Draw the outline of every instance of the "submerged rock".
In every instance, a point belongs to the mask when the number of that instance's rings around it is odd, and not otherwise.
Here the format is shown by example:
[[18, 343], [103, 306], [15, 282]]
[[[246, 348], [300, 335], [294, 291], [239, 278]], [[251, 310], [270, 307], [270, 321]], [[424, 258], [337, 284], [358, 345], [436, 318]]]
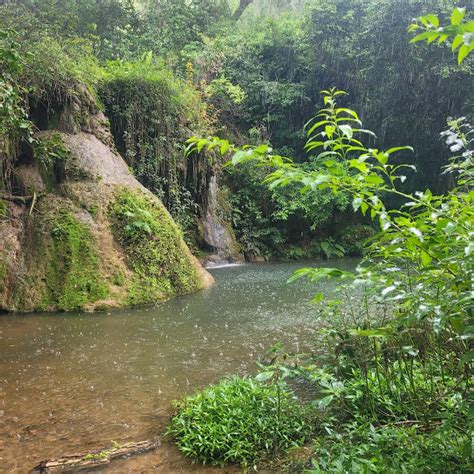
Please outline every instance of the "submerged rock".
[[[58, 124], [69, 124], [60, 131], [43, 131], [38, 134], [38, 147], [23, 157], [17, 170], [16, 190], [25, 194], [23, 202], [5, 196], [2, 200], [4, 211], [0, 219], [0, 309], [11, 311], [91, 310], [151, 303], [179, 294], [193, 292], [213, 283], [212, 276], [204, 270], [185, 244], [181, 232], [161, 202], [136, 180], [121, 157], [114, 149], [103, 115], [88, 102], [88, 118], [80, 129], [71, 125], [74, 121], [70, 106], [65, 108], [65, 115], [59, 119]], [[50, 154], [54, 144], [55, 152]]]

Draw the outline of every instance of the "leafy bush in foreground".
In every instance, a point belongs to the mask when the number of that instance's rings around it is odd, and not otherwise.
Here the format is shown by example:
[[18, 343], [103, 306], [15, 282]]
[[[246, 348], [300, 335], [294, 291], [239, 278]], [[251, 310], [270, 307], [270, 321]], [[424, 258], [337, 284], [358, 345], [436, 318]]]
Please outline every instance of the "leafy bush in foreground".
[[466, 448], [468, 436], [454, 429], [441, 428], [429, 433], [420, 432], [418, 426], [388, 425], [381, 427], [353, 423], [344, 427], [342, 434], [340, 426], [336, 427], [332, 430], [328, 429], [328, 436], [316, 438], [312, 458], [312, 469], [304, 471], [308, 474], [327, 473], [360, 473], [381, 472], [385, 473], [436, 472], [450, 472], [463, 473], [472, 472]]
[[248, 378], [235, 377], [221, 382], [185, 399], [177, 404], [178, 413], [169, 426], [168, 433], [175, 437], [178, 447], [185, 455], [195, 457], [206, 463], [217, 464], [232, 462], [246, 465], [271, 454], [294, 447], [301, 446], [309, 439], [312, 429], [307, 410], [304, 406], [294, 399], [290, 391], [274, 386], [264, 385]]

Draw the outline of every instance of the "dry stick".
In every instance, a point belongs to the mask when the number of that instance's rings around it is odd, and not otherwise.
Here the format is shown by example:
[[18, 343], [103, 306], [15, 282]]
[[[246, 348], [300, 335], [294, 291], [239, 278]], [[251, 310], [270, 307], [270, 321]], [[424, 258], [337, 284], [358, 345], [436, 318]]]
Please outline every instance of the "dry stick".
[[14, 202], [17, 201], [19, 201], [25, 204], [31, 200], [34, 199], [34, 196], [24, 196], [4, 195], [0, 195], [0, 199], [1, 199]]
[[34, 191], [32, 201], [29, 213], [28, 215], [31, 216], [32, 213], [34, 209], [35, 203], [36, 205], [37, 195]]

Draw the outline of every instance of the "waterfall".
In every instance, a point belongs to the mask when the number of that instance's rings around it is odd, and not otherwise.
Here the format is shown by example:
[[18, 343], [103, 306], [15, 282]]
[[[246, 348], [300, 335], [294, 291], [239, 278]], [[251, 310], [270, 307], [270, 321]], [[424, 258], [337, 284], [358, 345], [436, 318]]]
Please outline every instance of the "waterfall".
[[201, 220], [202, 230], [202, 236], [205, 246], [213, 253], [204, 259], [204, 265], [211, 266], [220, 265], [228, 263], [235, 263], [242, 262], [243, 258], [240, 247], [237, 241], [229, 221], [225, 218], [225, 214], [219, 201], [219, 187], [216, 174], [211, 177], [209, 184], [208, 201], [204, 214]]

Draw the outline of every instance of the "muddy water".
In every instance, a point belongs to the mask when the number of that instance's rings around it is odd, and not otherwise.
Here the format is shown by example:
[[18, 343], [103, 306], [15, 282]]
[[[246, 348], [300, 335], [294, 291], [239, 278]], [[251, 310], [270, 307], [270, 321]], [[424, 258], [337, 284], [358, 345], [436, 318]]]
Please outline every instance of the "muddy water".
[[[232, 373], [246, 374], [254, 372], [256, 362], [272, 344], [282, 341], [292, 350], [302, 349], [318, 325], [317, 310], [308, 301], [316, 288], [302, 283], [288, 285], [284, 282], [302, 263], [279, 263], [212, 269], [217, 282], [213, 287], [196, 294], [178, 298], [154, 307], [95, 314], [55, 314], [5, 315], [0, 317], [1, 352], [0, 357], [1, 407], [0, 472], [26, 472], [42, 460], [65, 454], [110, 446], [112, 442], [140, 441], [160, 436], [170, 414], [171, 401]], [[166, 441], [156, 452], [112, 464], [107, 472], [195, 472], [202, 469], [184, 458]], [[335, 263], [342, 268], [354, 268], [356, 261], [348, 259]]]

